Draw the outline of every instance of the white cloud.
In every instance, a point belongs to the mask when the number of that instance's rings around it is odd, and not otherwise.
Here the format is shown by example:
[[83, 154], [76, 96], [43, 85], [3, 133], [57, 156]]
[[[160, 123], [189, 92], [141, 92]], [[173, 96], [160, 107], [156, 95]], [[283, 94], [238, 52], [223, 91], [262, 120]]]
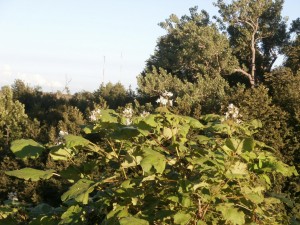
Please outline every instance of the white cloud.
[[0, 76], [1, 74], [4, 78], [8, 78], [12, 76], [12, 70], [10, 65], [6, 64], [2, 65], [0, 65]]
[[45, 76], [43, 76], [39, 74], [32, 74], [22, 73], [18, 73], [16, 77], [18, 78], [16, 79], [20, 79], [24, 81], [28, 84], [34, 86], [40, 86], [44, 89], [59, 89], [63, 88], [63, 84], [62, 83], [58, 81], [54, 81], [49, 79], [46, 79]]
[[13, 81], [14, 80], [13, 75], [13, 71], [11, 66], [7, 64], [2, 64], [4, 65], [0, 65], [0, 85], [1, 85], [0, 87], [6, 85], [10, 85]]
[[4, 65], [0, 65], [0, 87], [6, 85], [12, 85], [15, 80], [19, 79], [23, 81], [31, 86], [41, 86], [43, 90], [48, 91], [55, 91], [64, 87], [63, 83], [59, 81], [50, 79], [45, 75], [41, 75], [39, 74], [33, 73], [15, 72], [10, 65], [6, 64], [2, 64]]

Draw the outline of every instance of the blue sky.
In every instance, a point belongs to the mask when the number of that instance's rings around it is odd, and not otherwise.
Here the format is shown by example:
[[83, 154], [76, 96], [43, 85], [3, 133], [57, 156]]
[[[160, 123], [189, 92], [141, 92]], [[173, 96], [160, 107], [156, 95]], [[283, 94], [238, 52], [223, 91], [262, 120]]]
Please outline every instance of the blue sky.
[[[166, 19], [172, 13], [181, 16], [188, 13], [188, 8], [198, 5], [199, 9], [206, 9], [212, 15], [217, 15], [217, 10], [212, 4], [211, 0], [109, 0], [0, 0], [0, 86], [12, 84], [15, 79], [21, 79], [32, 86], [39, 85], [46, 91], [62, 90], [67, 81], [72, 92], [84, 90], [92, 91], [97, 89], [101, 83], [110, 81], [114, 83], [119, 81], [126, 87], [136, 88], [136, 76], [143, 70], [145, 62], [154, 51], [157, 39], [166, 32], [156, 24]], [[300, 0], [286, 0], [282, 16], [289, 16], [289, 21], [299, 18]]]

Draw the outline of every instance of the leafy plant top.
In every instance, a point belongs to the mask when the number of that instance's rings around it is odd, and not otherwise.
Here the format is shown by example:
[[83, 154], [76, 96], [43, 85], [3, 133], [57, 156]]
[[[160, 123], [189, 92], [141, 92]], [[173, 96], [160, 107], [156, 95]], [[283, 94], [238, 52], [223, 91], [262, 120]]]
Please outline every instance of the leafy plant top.
[[[7, 175], [25, 179], [37, 180], [49, 178], [52, 173], [59, 175], [54, 179], [66, 179], [71, 182], [69, 188], [61, 197], [62, 203], [59, 208], [52, 208], [47, 215], [31, 216], [31, 224], [118, 224], [122, 225], [133, 224], [196, 224], [200, 225], [227, 224], [239, 225], [246, 224], [287, 224], [286, 215], [278, 210], [283, 204], [279, 193], [272, 192], [272, 185], [278, 174], [286, 177], [297, 175], [295, 168], [287, 165], [276, 158], [271, 147], [255, 140], [252, 136], [262, 124], [257, 120], [250, 122], [238, 121], [234, 118], [215, 115], [204, 115], [200, 121], [190, 117], [177, 115], [169, 111], [166, 104], [156, 109], [156, 113], [137, 115], [131, 109], [129, 118], [128, 113], [118, 113], [112, 110], [101, 110], [101, 114], [83, 129], [86, 133], [86, 137], [66, 135], [63, 142], [50, 148], [50, 157], [54, 160], [63, 160], [73, 162], [82, 151], [90, 157], [79, 165], [74, 162], [70, 167], [63, 171], [41, 171], [25, 168], [19, 171], [6, 171]], [[99, 136], [98, 141], [93, 142], [88, 140], [90, 136]]]

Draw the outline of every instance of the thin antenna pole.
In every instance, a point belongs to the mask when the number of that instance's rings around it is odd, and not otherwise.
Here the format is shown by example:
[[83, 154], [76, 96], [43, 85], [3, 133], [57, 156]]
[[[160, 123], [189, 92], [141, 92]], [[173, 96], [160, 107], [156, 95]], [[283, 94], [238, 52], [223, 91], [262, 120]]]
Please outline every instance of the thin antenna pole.
[[103, 75], [102, 73], [103, 77], [102, 82], [104, 84], [105, 70], [105, 55], [103, 58]]
[[123, 64], [122, 66], [123, 60], [123, 54], [121, 50], [121, 54], [120, 58], [121, 56], [120, 69], [120, 77], [122, 77], [122, 70]]

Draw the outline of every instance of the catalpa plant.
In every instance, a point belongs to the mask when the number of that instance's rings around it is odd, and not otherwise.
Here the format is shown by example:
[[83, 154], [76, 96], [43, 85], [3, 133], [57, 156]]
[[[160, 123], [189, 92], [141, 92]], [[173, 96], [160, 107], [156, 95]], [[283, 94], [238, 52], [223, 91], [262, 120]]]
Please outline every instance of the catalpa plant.
[[[65, 135], [61, 144], [53, 146], [44, 146], [32, 140], [17, 140], [12, 143], [11, 150], [19, 159], [38, 158], [46, 149], [49, 155], [48, 159], [55, 162], [64, 161], [70, 162], [70, 166], [62, 171], [27, 168], [5, 172], [9, 177], [34, 181], [53, 179], [60, 181], [69, 182], [68, 189], [62, 194], [59, 208], [42, 202], [35, 206], [6, 204], [0, 207], [0, 221], [13, 221], [15, 215], [25, 208], [31, 224], [118, 224], [122, 225], [173, 224], [191, 224], [204, 225], [227, 224], [239, 225], [246, 224], [288, 224], [287, 215], [279, 209], [284, 208], [283, 194], [273, 189], [274, 180], [278, 177], [288, 177], [298, 175], [294, 167], [287, 166], [273, 154], [275, 150], [261, 142], [256, 141], [252, 136], [262, 124], [257, 120], [240, 123], [229, 120], [229, 116], [205, 115], [199, 120], [189, 117], [172, 114], [165, 106], [170, 106], [170, 94], [166, 94], [159, 99], [161, 106], [153, 113], [134, 114], [132, 108], [125, 108], [121, 114], [109, 109], [101, 109], [101, 114], [91, 118], [91, 122], [83, 128], [84, 136]], [[89, 156], [81, 163], [75, 162], [78, 155], [83, 153]], [[237, 118], [238, 111], [230, 105], [231, 118]]]

